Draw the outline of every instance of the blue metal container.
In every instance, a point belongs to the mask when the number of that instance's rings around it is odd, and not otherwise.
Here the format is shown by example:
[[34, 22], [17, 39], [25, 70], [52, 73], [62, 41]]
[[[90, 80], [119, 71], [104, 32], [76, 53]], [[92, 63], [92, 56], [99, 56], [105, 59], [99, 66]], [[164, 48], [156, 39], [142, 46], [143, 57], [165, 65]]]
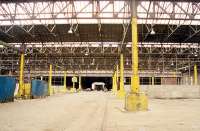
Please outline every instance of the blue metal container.
[[37, 98], [47, 96], [48, 94], [48, 87], [47, 82], [40, 80], [32, 80], [31, 85], [31, 94], [33, 98]]
[[8, 76], [0, 76], [0, 101], [1, 103], [14, 101], [14, 93], [16, 85], [16, 79], [12, 77]]

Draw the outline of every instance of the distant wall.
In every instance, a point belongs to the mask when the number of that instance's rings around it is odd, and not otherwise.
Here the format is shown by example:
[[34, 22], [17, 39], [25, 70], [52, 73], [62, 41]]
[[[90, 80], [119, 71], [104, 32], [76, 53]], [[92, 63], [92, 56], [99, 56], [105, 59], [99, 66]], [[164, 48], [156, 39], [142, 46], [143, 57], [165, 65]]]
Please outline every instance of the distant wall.
[[161, 85], [177, 85], [177, 78], [175, 77], [165, 77], [161, 78]]
[[[176, 99], [180, 98], [184, 99], [191, 98], [189, 99], [196, 98], [200, 98], [200, 85], [195, 86], [189, 85], [140, 85], [140, 87], [141, 91], [146, 93], [147, 94], [149, 98], [153, 98], [168, 99]], [[128, 93], [130, 90], [130, 85], [125, 85], [125, 89]]]

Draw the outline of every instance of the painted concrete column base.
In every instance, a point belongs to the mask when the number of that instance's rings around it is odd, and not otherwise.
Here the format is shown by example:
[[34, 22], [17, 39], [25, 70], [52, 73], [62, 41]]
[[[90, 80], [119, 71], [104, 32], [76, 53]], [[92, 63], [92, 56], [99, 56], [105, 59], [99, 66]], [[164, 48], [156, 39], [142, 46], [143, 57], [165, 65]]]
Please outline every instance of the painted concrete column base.
[[16, 98], [23, 98], [24, 96], [24, 85], [21, 85], [21, 88], [18, 89], [18, 94], [17, 92]]
[[78, 92], [82, 91], [82, 89], [80, 88], [78, 88], [77, 91]]
[[67, 89], [68, 88], [64, 87], [59, 91], [62, 93], [67, 93]]
[[113, 91], [112, 90], [112, 95], [117, 95], [117, 92]]
[[76, 92], [76, 88], [71, 88], [70, 91], [70, 93], [75, 93]]
[[54, 88], [50, 87], [49, 92], [50, 90], [49, 95], [50, 96], [54, 94]]
[[145, 93], [130, 93], [126, 95], [125, 100], [125, 109], [128, 111], [136, 112], [137, 111], [147, 111], [148, 109], [148, 99]]
[[120, 89], [117, 93], [117, 98], [122, 99], [124, 99], [126, 95], [126, 92], [124, 91], [120, 91]]

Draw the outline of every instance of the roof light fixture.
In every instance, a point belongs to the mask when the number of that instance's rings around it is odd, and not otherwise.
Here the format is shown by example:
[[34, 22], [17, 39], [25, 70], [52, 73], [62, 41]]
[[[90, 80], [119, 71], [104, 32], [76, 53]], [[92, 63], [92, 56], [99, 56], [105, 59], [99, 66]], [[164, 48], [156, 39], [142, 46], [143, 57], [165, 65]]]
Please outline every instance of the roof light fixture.
[[197, 52], [194, 52], [194, 56], [197, 57], [198, 56]]
[[72, 25], [68, 31], [69, 34], [72, 34], [73, 32], [72, 28], [74, 27]]
[[155, 35], [156, 34], [153, 27], [152, 28], [150, 34], [153, 35]]

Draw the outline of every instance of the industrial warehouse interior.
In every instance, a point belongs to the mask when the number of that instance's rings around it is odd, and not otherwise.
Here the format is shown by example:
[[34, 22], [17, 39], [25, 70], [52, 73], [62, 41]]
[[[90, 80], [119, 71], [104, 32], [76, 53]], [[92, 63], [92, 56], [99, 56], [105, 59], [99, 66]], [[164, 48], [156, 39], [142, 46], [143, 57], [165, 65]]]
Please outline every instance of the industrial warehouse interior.
[[200, 37], [200, 0], [0, 0], [0, 131], [200, 131]]

